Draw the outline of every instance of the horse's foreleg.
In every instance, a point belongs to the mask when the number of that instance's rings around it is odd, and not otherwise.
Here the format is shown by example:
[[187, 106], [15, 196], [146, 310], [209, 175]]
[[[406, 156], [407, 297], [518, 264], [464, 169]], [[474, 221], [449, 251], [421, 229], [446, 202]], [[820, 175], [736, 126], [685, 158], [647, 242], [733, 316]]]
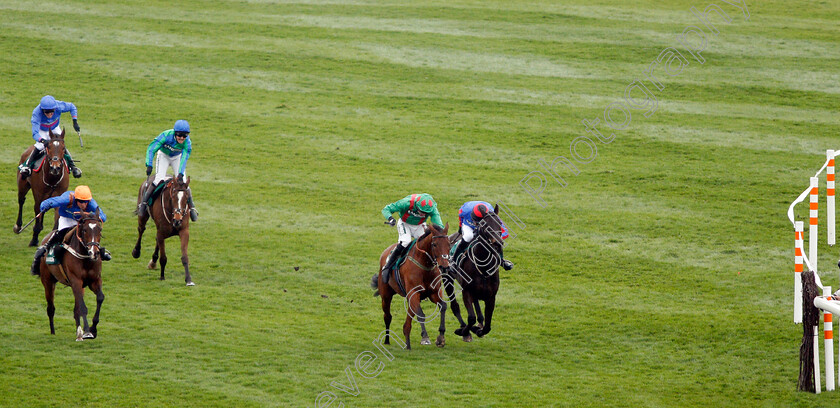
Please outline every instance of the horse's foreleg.
[[22, 211], [26, 198], [26, 196], [30, 188], [29, 183], [19, 181], [18, 186], [18, 199], [19, 209], [17, 219], [13, 230], [16, 234], [20, 232], [22, 225]]
[[187, 286], [193, 286], [195, 285], [191, 278], [189, 270], [188, 246], [189, 238], [189, 229], [182, 229], [179, 234], [181, 246], [181, 261], [184, 268], [185, 274], [185, 281]]
[[454, 330], [456, 335], [461, 335], [461, 333], [467, 324], [463, 321], [458, 302], [454, 292], [454, 285], [445, 285], [445, 289], [447, 297], [450, 301], [452, 312], [459, 322], [460, 326], [459, 329]]
[[426, 316], [420, 304], [417, 305], [418, 309], [417, 314], [418, 318], [416, 320], [420, 323], [421, 327], [421, 340], [420, 345], [430, 345], [431, 343], [425, 325], [426, 320]]
[[486, 318], [483, 327], [478, 329], [476, 332], [477, 336], [482, 337], [487, 334], [491, 331], [491, 321], [495, 306], [495, 295], [488, 298], [485, 302], [485, 306]]
[[102, 290], [102, 283], [100, 278], [89, 286], [92, 292], [96, 293], [96, 298], [97, 304], [95, 313], [92, 320], [92, 324], [89, 333], [93, 336], [89, 338], [97, 338], [97, 327], [99, 320], [99, 316], [102, 304], [104, 300], [105, 296]]
[[467, 310], [468, 316], [467, 325], [463, 328], [455, 331], [456, 334], [463, 336], [463, 340], [468, 342], [472, 340], [470, 333], [476, 321], [475, 313], [473, 307], [473, 298], [467, 290], [466, 290], [462, 292], [463, 296], [463, 301], [465, 306]]
[[411, 350], [410, 341], [411, 323], [417, 311], [422, 312], [420, 308], [420, 297], [418, 293], [413, 295], [409, 294], [410, 298], [409, 297], [408, 302], [409, 306], [407, 312], [406, 320], [403, 327], [403, 332], [405, 337], [406, 343], [406, 349]]
[[484, 316], [482, 313], [480, 304], [478, 299], [474, 297], [473, 304], [475, 309], [477, 321], [477, 326], [479, 327], [483, 327], [484, 321]]
[[159, 256], [159, 247], [156, 240], [155, 247], [152, 257], [150, 261], [147, 266], [151, 271], [157, 267], [157, 263]]
[[439, 335], [436, 340], [436, 346], [441, 347], [445, 347], [445, 318], [447, 306], [446, 302], [439, 297], [438, 292], [434, 292], [430, 297], [431, 301], [436, 303], [439, 309], [440, 317]]
[[165, 280], [165, 267], [167, 263], [167, 259], [165, 251], [165, 237], [163, 233], [158, 229], [157, 238], [156, 251], [159, 250], [160, 258], [159, 257], [160, 269], [161, 273], [160, 274], [160, 280]]
[[[32, 238], [29, 244], [30, 248], [36, 246], [39, 244], [38, 237], [40, 233], [43, 229], [43, 217], [36, 219], [33, 226], [33, 231]], [[39, 204], [36, 199], [36, 203], [34, 208], [35, 216], [40, 212]]]
[[138, 225], [137, 229], [138, 233], [138, 237], [134, 248], [132, 252], [132, 256], [136, 259], [140, 257], [141, 245], [141, 240], [146, 228], [146, 224], [148, 220], [148, 215], [142, 215], [138, 217]]
[[383, 315], [386, 331], [385, 339], [384, 344], [390, 344], [389, 338], [390, 334], [390, 326], [392, 319], [391, 309], [392, 293], [381, 294]]
[[[77, 341], [83, 341], [83, 334], [88, 332], [87, 309], [83, 299], [84, 292], [82, 280], [71, 276], [70, 281], [75, 300], [74, 317], [76, 323]], [[82, 328], [82, 320], [85, 326]]]
[[42, 283], [44, 287], [45, 291], [45, 296], [47, 303], [47, 313], [49, 320], [51, 334], [54, 335], [55, 334], [54, 323], [54, 315], [55, 313], [54, 298], [56, 281], [51, 280], [49, 276], [42, 276]]

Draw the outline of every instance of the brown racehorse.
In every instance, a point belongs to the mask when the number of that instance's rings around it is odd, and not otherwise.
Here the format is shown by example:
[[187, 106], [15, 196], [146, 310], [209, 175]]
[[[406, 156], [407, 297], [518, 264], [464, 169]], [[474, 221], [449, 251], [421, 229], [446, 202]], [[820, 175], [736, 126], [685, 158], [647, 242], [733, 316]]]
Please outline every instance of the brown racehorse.
[[[21, 232], [23, 206], [28, 192], [31, 188], [34, 198], [34, 212], [36, 216], [40, 211], [40, 205], [43, 200], [63, 194], [67, 190], [69, 182], [68, 167], [63, 157], [65, 153], [64, 128], [59, 135], [50, 130], [50, 141], [44, 143], [46, 149], [44, 160], [48, 166], [42, 166], [41, 170], [33, 173], [26, 179], [22, 178], [21, 174], [17, 172], [18, 196], [19, 210], [17, 220], [13, 229], [16, 234]], [[33, 234], [29, 246], [36, 246], [38, 242], [38, 237], [43, 228], [43, 219], [38, 216], [33, 227]], [[22, 155], [19, 164], [24, 163], [35, 147], [31, 145]], [[57, 228], [57, 220], [58, 216], [56, 211], [55, 224], [52, 229]]]
[[[69, 231], [64, 239], [65, 248], [59, 265], [46, 265], [46, 257], [41, 257], [40, 270], [40, 278], [44, 287], [51, 334], [55, 335], [54, 320], [54, 298], [56, 281], [71, 287], [75, 298], [74, 316], [76, 324], [76, 340], [93, 339], [97, 337], [97, 328], [101, 305], [104, 300], [104, 295], [102, 291], [100, 245], [102, 227], [98, 209], [96, 213], [88, 212], [83, 212], [77, 226]], [[87, 315], [88, 311], [83, 298], [85, 285], [96, 294], [97, 305], [91, 327], [88, 326]], [[50, 235], [43, 240], [45, 244]]]
[[[165, 269], [167, 262], [167, 258], [165, 250], [165, 239], [176, 235], [180, 237], [181, 251], [181, 260], [185, 273], [185, 281], [187, 286], [194, 286], [189, 270], [189, 262], [187, 249], [189, 240], [189, 212], [188, 199], [190, 195], [189, 187], [190, 177], [186, 178], [186, 183], [175, 177], [167, 181], [163, 189], [148, 208], [149, 212], [138, 214], [138, 238], [132, 253], [133, 258], [140, 258], [141, 240], [151, 211], [157, 229], [155, 249], [151, 260], [148, 265], [148, 269], [155, 269], [159, 253], [160, 255], [160, 280], [165, 280]], [[153, 175], [141, 187], [138, 196], [138, 205], [142, 198], [143, 192], [147, 184], [153, 181]]]
[[[449, 268], [449, 253], [451, 248], [448, 236], [448, 222], [443, 230], [433, 224], [422, 236], [417, 239], [416, 243], [406, 256], [406, 260], [399, 269], [407, 294], [400, 290], [395, 276], [391, 276], [388, 284], [383, 283], [379, 271], [378, 278], [377, 289], [382, 298], [382, 307], [385, 325], [387, 330], [384, 344], [390, 344], [390, 325], [392, 317], [390, 310], [392, 298], [397, 293], [407, 298], [407, 316], [403, 328], [405, 339], [406, 348], [411, 350], [410, 341], [411, 323], [415, 315], [419, 317], [419, 322], [425, 323], [427, 319], [420, 306], [420, 300], [428, 298], [440, 307], [440, 320], [439, 335], [436, 341], [437, 347], [445, 347], [445, 323], [444, 319], [447, 305], [441, 296], [441, 268], [445, 271]], [[396, 244], [392, 244], [380, 256], [380, 271], [392, 250]], [[429, 341], [424, 327], [423, 334], [424, 341]]]

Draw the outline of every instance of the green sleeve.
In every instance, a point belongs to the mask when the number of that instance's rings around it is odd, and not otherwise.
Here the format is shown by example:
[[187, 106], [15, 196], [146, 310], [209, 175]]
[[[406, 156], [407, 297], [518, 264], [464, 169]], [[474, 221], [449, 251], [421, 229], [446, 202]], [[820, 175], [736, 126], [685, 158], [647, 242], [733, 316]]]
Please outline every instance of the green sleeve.
[[443, 223], [439, 212], [435, 206], [434, 210], [430, 216], [429, 219], [431, 223], [440, 227], [441, 229], [445, 227]]
[[385, 206], [382, 211], [383, 216], [387, 219], [388, 217], [392, 217], [395, 212], [399, 213], [399, 218], [409, 209], [410, 203], [410, 195], [398, 201]]
[[163, 143], [156, 138], [152, 141], [147, 149], [146, 158], [146, 166], [153, 166], [154, 155], [160, 150], [163, 145]]

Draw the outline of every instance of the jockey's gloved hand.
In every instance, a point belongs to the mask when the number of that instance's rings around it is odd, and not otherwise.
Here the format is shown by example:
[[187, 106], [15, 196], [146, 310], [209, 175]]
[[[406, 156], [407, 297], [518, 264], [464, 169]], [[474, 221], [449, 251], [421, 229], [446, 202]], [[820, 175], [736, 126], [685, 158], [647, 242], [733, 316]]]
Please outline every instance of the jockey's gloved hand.
[[80, 132], [80, 127], [77, 121], [77, 119], [73, 119], [73, 127], [76, 132]]
[[152, 168], [153, 170], [152, 166], [148, 166], [147, 164], [146, 169], [146, 175], [149, 176], [152, 172]]
[[387, 221], [385, 223], [391, 226], [395, 226], [396, 222], [396, 221], [393, 217], [389, 217]]

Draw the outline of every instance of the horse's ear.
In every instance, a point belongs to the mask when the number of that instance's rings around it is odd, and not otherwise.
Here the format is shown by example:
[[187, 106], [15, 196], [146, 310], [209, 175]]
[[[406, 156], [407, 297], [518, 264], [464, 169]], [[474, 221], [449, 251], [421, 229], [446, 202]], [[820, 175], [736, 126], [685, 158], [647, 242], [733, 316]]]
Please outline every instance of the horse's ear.
[[494, 207], [494, 213], [498, 214], [499, 210], [499, 207], [497, 203]]
[[449, 223], [448, 222], [445, 224], [444, 233], [444, 234], [448, 234]]
[[63, 128], [62, 126], [60, 135], [62, 139], [64, 138], [65, 134], [66, 131], [64, 127]]
[[98, 206], [95, 213], [96, 217], [101, 219], [100, 214], [100, 209]]
[[185, 186], [188, 186], [190, 182], [190, 176], [187, 176]]

